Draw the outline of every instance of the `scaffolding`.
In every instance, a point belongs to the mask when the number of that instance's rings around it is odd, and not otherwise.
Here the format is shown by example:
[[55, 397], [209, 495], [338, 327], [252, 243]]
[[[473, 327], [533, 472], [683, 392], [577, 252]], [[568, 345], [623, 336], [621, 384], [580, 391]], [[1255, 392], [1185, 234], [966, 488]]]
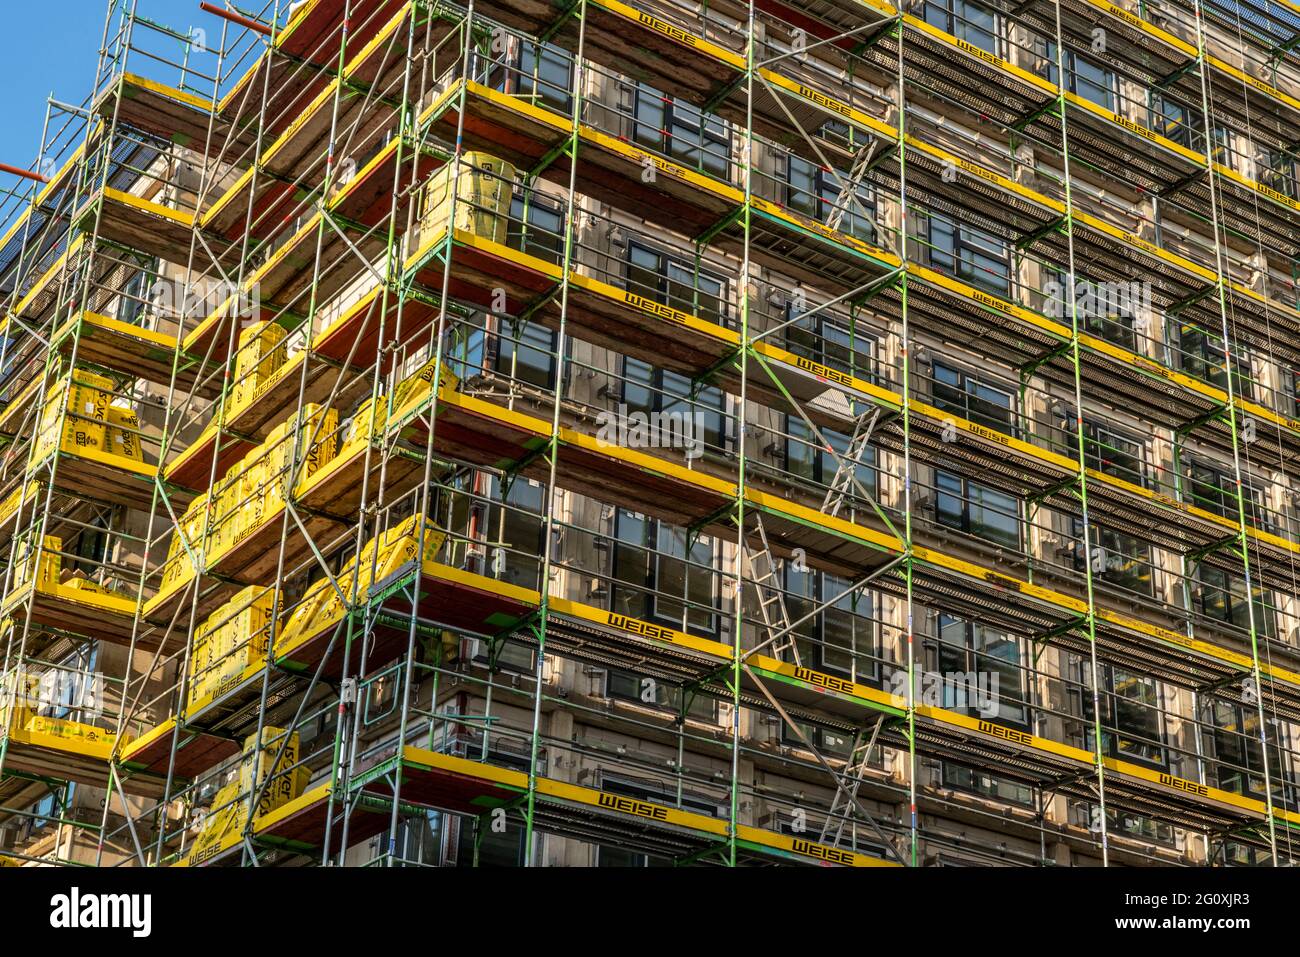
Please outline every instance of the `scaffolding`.
[[260, 10], [204, 3], [202, 28], [167, 27], [144, 0], [109, 0], [94, 91], [79, 107], [50, 100], [38, 162], [0, 198], [2, 666], [0, 673], [0, 862], [209, 867], [213, 865], [1287, 865], [1300, 819], [1300, 295], [1300, 8], [1286, 0], [909, 0], [633, 0], [265, 0]]

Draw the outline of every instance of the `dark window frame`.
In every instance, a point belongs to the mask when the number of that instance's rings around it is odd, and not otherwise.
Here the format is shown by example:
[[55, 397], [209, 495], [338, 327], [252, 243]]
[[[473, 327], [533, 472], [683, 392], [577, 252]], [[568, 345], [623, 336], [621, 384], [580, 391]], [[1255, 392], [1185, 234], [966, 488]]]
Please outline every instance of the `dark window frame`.
[[[609, 594], [609, 606], [612, 611], [706, 637], [718, 636], [722, 627], [720, 549], [714, 539], [700, 535], [691, 543], [690, 556], [669, 554], [660, 547], [666, 535], [674, 548], [680, 538], [683, 552], [687, 552], [684, 530], [655, 518], [624, 508], [615, 510]], [[661, 595], [663, 578], [673, 572], [671, 562], [681, 564], [685, 598]], [[708, 575], [708, 602], [690, 598], [692, 576]], [[675, 602], [687, 613], [684, 627], [681, 613], [671, 614], [664, 607]], [[641, 535], [634, 540], [627, 525], [632, 522], [640, 523]], [[630, 570], [638, 574], [637, 578], [628, 577], [628, 562], [634, 562]], [[691, 620], [692, 616], [707, 618], [706, 622]]]
[[[1013, 548], [1019, 552], [1024, 548], [1024, 528], [1023, 503], [1021, 499], [960, 474], [936, 468], [934, 472], [935, 480], [935, 520], [939, 525], [957, 530], [1002, 547]], [[1015, 518], [1015, 542], [981, 533], [971, 514], [974, 508], [984, 509], [1004, 519]], [[1015, 511], [1013, 516], [996, 508], [972, 502], [971, 488], [997, 496], [1003, 497], [1015, 503]], [[953, 501], [959, 504], [959, 522], [945, 521], [944, 501]], [[950, 486], [955, 483], [961, 487], [954, 492]]]
[[[505, 58], [486, 59], [480, 62], [488, 71], [488, 85], [508, 95], [529, 97], [534, 104], [557, 113], [570, 113], [572, 109], [572, 88], [574, 76], [574, 60], [572, 54], [562, 48], [548, 42], [528, 40], [517, 36], [507, 36], [509, 47]], [[547, 67], [553, 68], [558, 64], [564, 67], [564, 80], [562, 85], [554, 79], [543, 76]]]
[[[686, 166], [725, 181], [729, 181], [731, 158], [731, 124], [721, 117], [667, 95], [645, 84], [637, 83], [632, 94], [632, 141]], [[645, 114], [657, 112], [657, 119], [652, 119]]]
[[[556, 265], [562, 264], [565, 238], [565, 207], [559, 201], [535, 191], [526, 197], [520, 189], [512, 194], [508, 226], [507, 245]], [[535, 222], [540, 217], [550, 217], [555, 224], [554, 230], [548, 224]]]
[[[1102, 661], [1097, 667], [1102, 687], [1097, 691], [1102, 713], [1101, 722], [1105, 753], [1112, 757], [1153, 768], [1167, 769], [1170, 762], [1170, 747], [1165, 708], [1166, 692], [1164, 684], [1151, 676], [1132, 672]], [[1076, 711], [1082, 722], [1084, 748], [1090, 751], [1095, 749], [1090, 666], [1086, 659], [1078, 658], [1075, 663], [1075, 671], [1078, 681], [1068, 691], [1076, 700]], [[1154, 691], [1155, 703], [1125, 704], [1136, 700], [1116, 690], [1116, 673], [1122, 676], [1121, 680], [1149, 684]], [[1156, 725], [1155, 734], [1148, 734], [1146, 729], [1136, 730], [1120, 727], [1121, 717], [1127, 710], [1131, 714], [1153, 714]]]
[[[841, 184], [850, 185], [848, 173], [837, 170], [833, 173], [819, 164], [788, 152], [785, 156], [783, 183], [785, 194], [785, 206], [820, 223], [826, 224], [835, 208], [840, 202], [842, 190]], [[853, 237], [870, 244], [876, 244], [878, 230], [874, 219], [879, 210], [875, 187], [870, 181], [860, 181], [854, 185], [855, 203], [852, 196], [846, 197], [837, 232]], [[807, 185], [795, 183], [795, 176], [806, 178]]]
[[[1119, 112], [1120, 97], [1118, 73], [1106, 66], [1097, 63], [1069, 48], [1062, 51], [1062, 64], [1067, 76], [1065, 85], [1061, 84], [1057, 75], [1056, 44], [1054, 40], [1047, 40], [1045, 58], [1048, 64], [1048, 81], [1055, 85], [1062, 86], [1069, 92], [1113, 112]], [[1099, 100], [1088, 94], [1094, 89], [1104, 90], [1105, 101]], [[1084, 74], [1080, 69], [1080, 64], [1099, 74], [1097, 78]]]
[[[1245, 577], [1201, 563], [1196, 566], [1191, 593], [1193, 610], [1209, 620], [1246, 630], [1249, 626], [1250, 616], [1245, 599]], [[1279, 609], [1275, 592], [1255, 584], [1253, 590], [1252, 601], [1255, 607], [1255, 628], [1258, 635], [1268, 639], [1276, 639]]]
[[[1155, 598], [1154, 550], [1152, 545], [1137, 537], [1091, 522], [1089, 539], [1091, 547], [1104, 549], [1108, 566], [1100, 572], [1093, 571], [1094, 577], [1129, 592], [1148, 598]], [[1084, 571], [1084, 562], [1091, 558], [1083, 554], [1083, 525], [1081, 517], [1071, 516], [1071, 535], [1074, 541], [1074, 569], [1080, 573]], [[1123, 568], [1115, 569], [1109, 568], [1113, 555], [1118, 555], [1145, 570], [1134, 580]], [[1144, 551], [1146, 555], [1137, 554]]]
[[[978, 227], [963, 223], [943, 214], [931, 213], [924, 216], [928, 263], [937, 270], [985, 291], [1009, 300], [1014, 295], [1015, 283], [1010, 246], [1005, 240]], [[998, 269], [987, 268], [985, 263], [994, 264]]]
[[[1006, 48], [1005, 29], [1005, 20], [997, 11], [967, 0], [925, 0], [922, 17], [926, 23], [975, 46], [995, 56], [1003, 56]], [[969, 13], [986, 14], [992, 22], [986, 26], [977, 24]], [[986, 37], [990, 40], [987, 44], [978, 42]]]
[[[950, 360], [936, 357], [931, 364], [931, 398], [934, 405], [941, 410], [951, 412], [967, 420], [1013, 437], [1020, 435], [1018, 405], [1015, 392], [994, 383]], [[973, 389], [1005, 396], [1007, 405], [1001, 407], [983, 399]], [[980, 405], [1006, 410], [1006, 420], [981, 410]], [[956, 381], [941, 381], [941, 370]], [[955, 398], [959, 393], [961, 397], [960, 403]]]
[[[1018, 695], [1009, 707], [1012, 713], [1003, 714], [1002, 676], [998, 683], [999, 715], [991, 720], [1000, 725], [1023, 728], [1028, 728], [1032, 720], [1029, 698], [1029, 681], [1025, 665], [1025, 643], [1022, 637], [1000, 628], [952, 614], [941, 612], [935, 622], [936, 635], [925, 642], [927, 667], [933, 672], [944, 675], [951, 673], [979, 673], [988, 669], [983, 658], [995, 663], [1007, 661], [977, 646], [977, 638], [983, 630], [1016, 649], [1016, 661], [997, 668], [997, 673], [1014, 672]], [[955, 700], [948, 700], [949, 689], [945, 683], [942, 707], [957, 711]], [[963, 644], [959, 645], [948, 639], [954, 631], [960, 632]], [[969, 700], [963, 713], [976, 714], [975, 706]]]
[[[705, 268], [697, 268], [684, 257], [646, 242], [632, 239], [627, 242], [623, 260], [625, 289], [659, 303], [717, 324], [730, 327], [732, 323], [730, 304], [730, 283], [724, 275]], [[638, 255], [655, 259], [654, 269], [635, 260]], [[674, 270], [690, 278], [689, 283], [674, 277]], [[716, 294], [704, 286], [706, 282], [717, 287]], [[654, 283], [641, 281], [641, 276], [654, 278]], [[691, 294], [689, 300], [678, 290], [689, 290]], [[712, 309], [707, 305], [711, 299]]]
[[[677, 716], [681, 715], [681, 696], [686, 693], [683, 688], [666, 681], [625, 669], [609, 667], [605, 670], [604, 683], [604, 697], [628, 702]], [[718, 713], [716, 700], [704, 694], [696, 694], [686, 709], [686, 718], [707, 722], [716, 722]], [[645, 680], [654, 681], [656, 701], [648, 702], [641, 697]], [[616, 687], [621, 680], [633, 682], [633, 690], [622, 690]], [[660, 700], [660, 691], [667, 692], [667, 700]]]
[[[881, 624], [877, 617], [882, 597], [877, 590], [865, 588], [843, 597], [794, 629], [804, 663], [820, 670], [848, 677], [861, 684], [878, 685], [881, 679], [883, 653]], [[781, 561], [779, 579], [790, 621], [798, 621], [808, 613], [799, 607], [804, 604], [814, 607], [845, 591], [852, 583], [817, 569], [797, 570], [791, 562]], [[841, 614], [848, 617], [853, 627], [853, 649], [831, 644], [827, 620], [828, 615]], [[857, 628], [859, 622], [866, 622], [868, 648], [858, 647]], [[865, 599], [869, 604], [865, 614], [853, 606], [855, 596], [859, 602]], [[846, 656], [848, 664], [837, 662], [833, 656], [838, 652]]]

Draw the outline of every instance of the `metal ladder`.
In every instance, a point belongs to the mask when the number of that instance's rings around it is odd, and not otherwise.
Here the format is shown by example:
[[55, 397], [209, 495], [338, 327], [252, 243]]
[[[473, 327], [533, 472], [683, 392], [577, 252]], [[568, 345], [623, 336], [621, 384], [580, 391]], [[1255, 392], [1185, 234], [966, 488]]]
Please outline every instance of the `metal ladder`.
[[839, 459], [836, 471], [822, 503], [822, 512], [833, 517], [837, 516], [847, 497], [851, 488], [856, 470], [868, 446], [881, 410], [877, 407], [863, 412], [856, 417], [853, 430], [845, 454]]
[[844, 772], [844, 777], [853, 779], [851, 784], [836, 789], [829, 812], [824, 820], [819, 839], [819, 843], [837, 846], [841, 843], [843, 832], [856, 801], [858, 793], [870, 764], [870, 758], [883, 723], [883, 719], [877, 723], [869, 739], [864, 741], [861, 728], [856, 732]]
[[840, 184], [840, 188], [835, 204], [825, 220], [825, 225], [831, 229], [838, 230], [844, 215], [849, 206], [859, 202], [856, 193], [859, 184], [865, 176], [876, 151], [879, 141], [873, 139], [858, 150], [854, 157], [850, 171]]
[[746, 556], [750, 569], [750, 578], [757, 596], [760, 616], [771, 638], [777, 636], [770, 651], [774, 657], [781, 657], [787, 650], [791, 651], [796, 665], [802, 665], [777, 573], [777, 565], [770, 548], [761, 514], [755, 512], [756, 527], [761, 547], [758, 551], [751, 549], [746, 539]]

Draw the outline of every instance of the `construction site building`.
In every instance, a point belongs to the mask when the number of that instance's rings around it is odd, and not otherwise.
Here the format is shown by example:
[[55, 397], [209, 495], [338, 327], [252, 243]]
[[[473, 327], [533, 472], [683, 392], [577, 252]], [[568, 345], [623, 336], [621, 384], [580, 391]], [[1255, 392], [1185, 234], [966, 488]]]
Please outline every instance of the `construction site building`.
[[50, 99], [37, 161], [4, 177], [0, 205], [0, 864], [469, 866], [826, 865], [1287, 865], [1300, 861], [1300, 463], [1300, 6], [1290, 0], [611, 0], [257, 0], [261, 7], [109, 0], [93, 90], [79, 106]]

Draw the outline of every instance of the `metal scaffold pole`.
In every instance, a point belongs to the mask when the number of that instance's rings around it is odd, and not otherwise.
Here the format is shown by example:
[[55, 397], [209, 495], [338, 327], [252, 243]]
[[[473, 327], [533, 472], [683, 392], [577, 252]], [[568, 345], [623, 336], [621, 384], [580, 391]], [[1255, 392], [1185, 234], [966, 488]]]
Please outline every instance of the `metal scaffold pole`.
[[903, 441], [902, 453], [903, 539], [902, 543], [904, 590], [904, 629], [907, 672], [907, 731], [909, 827], [908, 862], [913, 868], [920, 865], [920, 835], [917, 795], [917, 710], [916, 692], [918, 684], [914, 626], [914, 556], [912, 544], [913, 501], [911, 427], [911, 372], [912, 344], [908, 305], [908, 288], [909, 230], [906, 170], [907, 135], [906, 129], [907, 97], [905, 66], [907, 24], [900, 19], [896, 26], [898, 51], [897, 63], [899, 198], [899, 230], [898, 253], [900, 264], [898, 287], [900, 310], [901, 410]]
[[1061, 153], [1065, 207], [1062, 223], [1066, 237], [1067, 265], [1064, 293], [1070, 308], [1070, 356], [1073, 373], [1076, 493], [1081, 514], [1081, 541], [1086, 604], [1085, 622], [1089, 651], [1089, 666], [1092, 719], [1092, 737], [1096, 779], [1097, 813], [1093, 823], [1100, 836], [1102, 867], [1109, 866], [1109, 835], [1107, 817], [1104, 739], [1101, 722], [1100, 673], [1097, 649], [1096, 609], [1093, 576], [1093, 530], [1088, 509], [1087, 441], [1084, 426], [1079, 304], [1076, 289], [1074, 235], [1075, 209], [1072, 190], [1068, 104], [1060, 0], [1053, 0], [1055, 24], [1056, 74], [1060, 87], [1055, 106], [1061, 121]]
[[[290, 533], [291, 521], [300, 522], [294, 511], [293, 500], [303, 461], [320, 440], [321, 420], [313, 421], [307, 418], [305, 393], [312, 340], [312, 333], [320, 305], [317, 294], [322, 264], [322, 247], [330, 227], [328, 201], [335, 181], [339, 144], [339, 114], [344, 88], [342, 83], [335, 85], [330, 111], [329, 131], [325, 144], [325, 166], [319, 201], [311, 289], [305, 322], [306, 341], [302, 347], [309, 357], [301, 365], [294, 423], [295, 438], [292, 443], [286, 476], [281, 479], [285, 484], [284, 494], [287, 506], [282, 517], [270, 616], [271, 621], [268, 652], [273, 648], [283, 600], [282, 590], [285, 571], [285, 546]], [[253, 778], [242, 827], [244, 837], [242, 855], [245, 863], [258, 866], [257, 852], [252, 842], [253, 823], [263, 795], [272, 784], [271, 774], [264, 779], [258, 773]], [[270, 667], [263, 669], [255, 734], [255, 767], [260, 767], [262, 751], [272, 746], [265, 738], [267, 701], [273, 672]], [[345, 0], [340, 41], [336, 61], [336, 68], [341, 76], [347, 67], [349, 49], [349, 25], [352, 21], [352, 0]], [[278, 765], [288, 743], [288, 736], [275, 744], [276, 756], [270, 764], [273, 769]], [[304, 430], [307, 434], [305, 441], [300, 437]]]
[[[54, 317], [42, 338], [46, 348], [38, 393], [38, 420], [53, 437], [54, 450], [33, 464], [42, 434], [39, 426], [23, 473], [15, 524], [21, 523], [30, 490], [34, 487], [41, 502], [32, 501], [32, 526], [25, 532], [15, 532], [4, 578], [6, 596], [15, 585], [14, 574], [24, 560], [30, 593], [22, 603], [21, 629], [9, 627], [4, 674], [7, 678], [11, 663], [15, 670], [10, 688], [0, 688], [0, 712], [7, 722], [19, 706], [19, 695], [28, 696], [26, 669], [39, 571], [47, 557], [47, 534], [51, 521], [64, 434], [71, 415], [83, 413], [84, 409], [70, 410], [70, 397], [74, 389], [81, 342], [81, 325], [74, 317], [89, 303], [100, 230], [100, 205], [95, 202], [89, 229], [84, 219], [68, 227], [79, 232], [86, 251], [74, 253], [70, 244], [57, 283], [59, 293], [54, 306]], [[76, 208], [103, 192], [113, 167], [113, 149], [116, 141], [118, 114], [116, 106], [106, 122], [86, 114], [75, 187], [67, 186], [77, 198]], [[105, 16], [95, 74], [97, 82], [104, 76], [113, 6]], [[65, 376], [69, 385], [61, 391], [48, 422], [48, 394]], [[0, 780], [4, 775], [10, 729], [5, 726], [0, 744]], [[126, 46], [130, 41], [130, 22], [136, 3], [132, 0], [131, 13], [123, 13]], [[71, 324], [60, 334], [59, 321], [65, 308]], [[42, 157], [47, 153], [48, 113], [41, 148]], [[99, 169], [91, 162], [92, 151], [98, 139]], [[110, 780], [104, 802], [106, 808], [114, 795]], [[64, 352], [59, 337], [71, 338], [71, 347]], [[133, 841], [138, 856], [141, 848], [133, 832]], [[102, 825], [95, 837], [102, 843]], [[25, 541], [25, 560], [19, 556]], [[33, 188], [33, 205], [39, 191]], [[44, 471], [43, 483], [35, 477]], [[11, 652], [16, 637], [18, 650]]]
[[[463, 20], [463, 35], [456, 95], [458, 106], [454, 144], [447, 162], [451, 163], [448, 190], [446, 236], [442, 244], [444, 267], [436, 321], [431, 332], [434, 356], [428, 416], [428, 432], [424, 449], [423, 475], [418, 495], [419, 507], [417, 511], [423, 523], [428, 521], [435, 456], [435, 442], [442, 391], [453, 258], [456, 244], [457, 207], [461, 200], [459, 184], [465, 162], [464, 136], [466, 95], [475, 61], [474, 34], [475, 0], [469, 0]], [[391, 867], [397, 832], [404, 767], [404, 752], [410, 728], [420, 589], [418, 571], [424, 561], [426, 537], [422, 526], [418, 529], [415, 559], [417, 574], [407, 632], [405, 656], [402, 660], [401, 705], [395, 752], [396, 764], [392, 772], [392, 800], [388, 832], [387, 865]], [[339, 850], [340, 862], [346, 850], [346, 828]], [[398, 302], [404, 305], [407, 300], [404, 294]]]
[[1237, 519], [1235, 550], [1240, 558], [1244, 582], [1251, 661], [1250, 689], [1243, 694], [1243, 704], [1254, 709], [1257, 717], [1270, 862], [1273, 867], [1279, 867], [1272, 762], [1264, 704], [1264, 680], [1261, 670], [1260, 638], [1250, 553], [1250, 543], [1243, 486], [1241, 412], [1237, 395], [1235, 339], [1229, 320], [1226, 284], [1229, 276], [1224, 233], [1220, 223], [1219, 200], [1219, 176], [1213, 129], [1216, 120], [1212, 107], [1202, 0], [1195, 0], [1197, 71], [1200, 78], [1201, 114], [1205, 119], [1205, 179], [1210, 201], [1210, 226], [1213, 232], [1214, 248], [1215, 293], [1220, 320], [1227, 399], [1225, 413], [1231, 440], [1234, 486], [1231, 496]]
[[556, 561], [557, 529], [555, 513], [557, 505], [557, 479], [559, 467], [561, 415], [563, 409], [571, 278], [576, 262], [575, 238], [578, 231], [575, 213], [578, 207], [576, 189], [585, 93], [584, 57], [587, 25], [587, 0], [579, 0], [573, 13], [578, 25], [577, 47], [573, 58], [572, 107], [566, 152], [569, 159], [568, 179], [564, 218], [564, 244], [559, 291], [560, 309], [555, 341], [555, 389], [547, 449], [543, 456], [547, 460], [548, 475], [543, 493], [546, 504], [543, 526], [542, 558], [540, 576], [540, 603], [533, 628], [537, 644], [529, 753], [524, 845], [525, 867], [538, 867], [539, 842], [534, 832], [542, 730], [542, 710], [546, 673], [547, 637], [551, 611], [551, 582]]
[[[154, 528], [160, 518], [164, 524], [179, 525], [180, 517], [172, 501], [174, 490], [164, 483], [161, 465], [166, 462], [177, 434], [172, 425], [180, 420], [182, 412], [175, 406], [185, 390], [178, 380], [186, 360], [181, 349], [190, 316], [187, 307], [189, 294], [206, 270], [200, 267], [209, 252], [194, 230], [183, 275], [182, 294], [173, 301], [172, 315], [177, 327], [176, 344], [171, 357], [162, 424], [158, 474], [153, 479], [149, 515], [136, 590], [136, 611], [127, 658], [127, 679], [123, 694], [131, 699], [129, 708], [123, 703], [118, 724], [118, 743], [112, 760], [110, 783], [121, 778], [121, 745], [126, 730], [144, 696], [147, 676], [156, 666], [161, 647], [139, 678], [140, 689], [132, 698], [129, 680], [140, 639], [151, 629], [143, 614], [145, 589], [155, 542]], [[154, 863], [161, 861], [167, 833], [166, 812], [175, 789], [177, 753], [184, 738], [183, 716], [190, 687], [193, 622], [191, 618], [179, 663], [175, 708], [177, 718], [170, 732], [166, 774], [161, 798], [154, 810], [156, 836], [153, 849]], [[203, 153], [211, 153], [215, 145], [217, 108], [229, 24], [224, 21], [217, 46], [217, 63], [213, 72], [211, 108], [207, 112]], [[196, 594], [204, 567], [204, 544], [210, 534], [209, 515], [205, 513], [202, 532], [195, 543], [185, 542], [185, 558], [192, 571]], [[199, 206], [209, 190], [216, 186], [205, 165], [197, 194]], [[121, 800], [122, 814], [133, 828], [135, 815], [126, 800]], [[103, 809], [103, 826], [106, 832], [111, 803], [107, 800]], [[167, 629], [174, 630], [181, 624], [179, 607]], [[266, 117], [260, 113], [256, 127], [260, 135]], [[236, 279], [243, 282], [242, 265]], [[245, 232], [242, 242], [247, 245], [249, 233]], [[98, 852], [101, 857], [104, 849], [102, 841]], [[194, 396], [184, 396], [187, 405]]]
[[[747, 548], [746, 539], [746, 491], [748, 371], [751, 351], [750, 306], [751, 302], [750, 249], [752, 225], [752, 179], [754, 163], [753, 108], [757, 47], [754, 0], [749, 0], [746, 18], [744, 83], [745, 87], [745, 121], [739, 163], [742, 187], [741, 227], [743, 231], [740, 269], [737, 281], [741, 348], [739, 352], [740, 382], [737, 410], [737, 477], [734, 507], [737, 532], [735, 561], [736, 567], [735, 610], [732, 639], [733, 662], [728, 682], [731, 695], [729, 819], [727, 847], [727, 866], [736, 867], [741, 810], [740, 789], [742, 732], [741, 721], [741, 685], [743, 662], [745, 573]], [[764, 599], [760, 593], [757, 600], [761, 603]]]
[[[418, 17], [413, 10], [408, 19], [407, 46], [403, 73], [397, 147], [394, 153], [394, 187], [389, 208], [385, 249], [384, 283], [379, 298], [378, 342], [387, 342], [389, 298], [396, 296], [397, 306], [394, 341], [401, 342], [402, 270], [401, 246], [398, 231], [399, 197], [402, 193], [402, 170], [409, 143], [413, 155], [419, 155], [421, 132], [412, 98], [411, 75], [415, 54]], [[335, 734], [331, 749], [330, 784], [321, 854], [321, 865], [329, 866], [338, 791], [347, 791], [356, 754], [354, 744], [361, 711], [356, 700], [348, 701], [346, 691], [338, 702]], [[371, 611], [367, 602], [365, 621], [357, 628], [355, 609], [346, 616], [342, 625], [344, 632], [343, 662], [340, 683], [341, 690], [359, 685], [366, 672], [366, 637], [372, 624]], [[384, 476], [381, 470], [373, 503], [370, 498], [373, 443], [367, 443], [358, 518], [379, 511], [384, 499]], [[376, 361], [372, 374], [367, 430], [368, 436], [375, 433], [381, 406], [388, 399], [381, 390], [385, 373], [383, 359]], [[346, 595], [351, 601], [359, 601], [360, 563], [356, 563], [349, 578]], [[354, 539], [358, 555], [365, 549], [366, 520], [357, 523]], [[390, 824], [390, 838], [386, 863], [391, 867], [396, 815]], [[359, 643], [356, 677], [352, 674], [354, 646]], [[410, 189], [415, 185], [417, 171], [413, 164]], [[339, 850], [340, 861], [347, 847], [344, 839]], [[354, 719], [352, 729], [345, 727], [348, 716]], [[342, 830], [345, 834], [349, 820], [345, 814]], [[371, 552], [378, 552], [377, 537]]]

